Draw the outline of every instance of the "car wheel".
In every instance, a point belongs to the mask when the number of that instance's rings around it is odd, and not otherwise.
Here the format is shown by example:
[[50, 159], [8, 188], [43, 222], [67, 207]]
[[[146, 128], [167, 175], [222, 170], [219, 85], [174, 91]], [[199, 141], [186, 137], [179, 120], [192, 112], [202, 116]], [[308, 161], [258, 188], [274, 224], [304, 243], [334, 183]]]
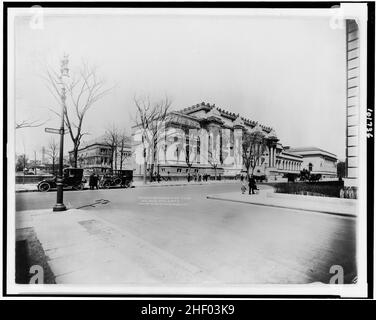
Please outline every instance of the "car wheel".
[[117, 179], [115, 179], [114, 184], [117, 185], [121, 185], [122, 180], [119, 178]]
[[39, 183], [38, 190], [41, 192], [48, 192], [50, 189], [51, 188], [49, 183], [45, 182], [44, 182], [40, 184]]
[[108, 189], [110, 188], [110, 183], [109, 182], [105, 182], [103, 185], [103, 188]]
[[84, 189], [84, 185], [82, 183], [80, 184], [79, 184], [75, 186], [73, 186], [73, 189], [76, 190], [83, 190]]

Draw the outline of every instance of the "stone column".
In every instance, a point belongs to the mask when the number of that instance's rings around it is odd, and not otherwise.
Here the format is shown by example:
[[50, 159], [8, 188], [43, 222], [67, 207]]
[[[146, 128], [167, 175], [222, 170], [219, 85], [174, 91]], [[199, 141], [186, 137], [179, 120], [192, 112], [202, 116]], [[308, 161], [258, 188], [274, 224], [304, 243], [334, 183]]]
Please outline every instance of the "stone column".
[[271, 162], [270, 166], [273, 167], [274, 152], [274, 148], [272, 145], [271, 150]]
[[215, 163], [220, 164], [220, 127], [216, 125], [209, 125], [208, 128], [209, 130], [210, 142], [208, 151], [212, 153], [211, 161]]
[[207, 130], [203, 129], [201, 129], [199, 133], [200, 137], [200, 164], [208, 164], [208, 134]]
[[235, 128], [233, 132], [234, 136], [234, 144], [233, 148], [234, 158], [234, 164], [237, 169], [242, 170], [243, 168], [242, 148], [242, 134], [243, 136], [242, 129], [240, 128]]
[[232, 155], [231, 154], [231, 133], [230, 129], [221, 129], [222, 141], [222, 149], [221, 151], [222, 155], [222, 159], [223, 163], [222, 164], [228, 167], [233, 167], [234, 165], [234, 159]]
[[268, 146], [268, 166], [271, 167], [271, 151], [272, 153], [271, 149], [272, 150], [271, 146]]
[[271, 155], [270, 160], [270, 166], [273, 167], [273, 163], [274, 151], [273, 146], [271, 146], [270, 151], [270, 157]]

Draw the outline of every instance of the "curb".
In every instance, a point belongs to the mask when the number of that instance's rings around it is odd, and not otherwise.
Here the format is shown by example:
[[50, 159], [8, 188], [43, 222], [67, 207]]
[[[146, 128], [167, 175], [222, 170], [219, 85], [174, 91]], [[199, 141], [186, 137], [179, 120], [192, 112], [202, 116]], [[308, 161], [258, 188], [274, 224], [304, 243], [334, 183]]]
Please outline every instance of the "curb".
[[[135, 186], [132, 188], [144, 188], [163, 187], [173, 187], [182, 186], [180, 187], [189, 186], [208, 185], [216, 185], [227, 184], [232, 183], [230, 184], [235, 184], [235, 182], [212, 183], [208, 182], [209, 183], [196, 183], [176, 184], [158, 184], [150, 185], [150, 184]], [[37, 189], [27, 190], [18, 190], [14, 191], [17, 193], [34, 192], [38, 192], [40, 191], [36, 188]], [[99, 189], [102, 190], [121, 189], [127, 189], [129, 188], [111, 187], [108, 189]], [[82, 190], [78, 190], [80, 191], [89, 190], [89, 188], [85, 188]], [[63, 191], [74, 191], [76, 190], [71, 190], [68, 189]], [[55, 190], [50, 190], [53, 191], [57, 191]]]
[[37, 188], [36, 190], [16, 190], [15, 193], [19, 193], [32, 192], [38, 192]]
[[154, 187], [167, 187], [184, 186], [190, 186], [207, 185], [217, 185], [224, 184], [228, 184], [231, 182], [226, 182], [222, 183], [195, 183], [177, 184], [170, 184], [166, 185], [162, 184], [158, 185], [159, 184], [153, 185], [147, 184], [145, 185], [135, 186], [135, 188]]
[[[37, 189], [34, 189], [30, 190], [16, 190], [15, 193], [19, 193], [34, 192], [39, 192], [39, 190]], [[80, 191], [89, 190], [89, 188], [85, 188], [82, 190], [74, 190], [68, 189], [64, 190], [64, 192], [69, 191], [69, 192], [72, 191]], [[47, 192], [47, 193], [50, 192], [56, 191], [56, 189], [52, 190]], [[46, 192], [41, 192], [44, 193]]]
[[226, 199], [213, 196], [207, 196], [207, 199], [234, 202], [248, 204], [263, 206], [271, 207], [288, 209], [293, 210], [298, 210], [310, 212], [314, 212], [328, 214], [346, 217], [356, 218], [357, 216], [353, 214], [345, 213], [341, 212], [325, 211], [312, 209], [291, 207], [292, 206], [286, 206], [273, 204], [269, 204], [257, 202], [253, 202], [241, 200]]

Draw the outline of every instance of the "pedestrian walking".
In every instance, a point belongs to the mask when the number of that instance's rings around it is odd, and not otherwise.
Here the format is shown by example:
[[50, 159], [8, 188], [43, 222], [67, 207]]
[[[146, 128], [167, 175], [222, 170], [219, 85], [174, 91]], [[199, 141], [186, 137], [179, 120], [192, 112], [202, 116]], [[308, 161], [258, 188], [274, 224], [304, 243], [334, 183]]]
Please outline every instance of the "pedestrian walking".
[[247, 188], [244, 182], [242, 182], [241, 185], [241, 190], [242, 194], [246, 194], [245, 193], [247, 189]]
[[98, 185], [99, 183], [99, 175], [98, 174], [94, 174], [94, 186], [98, 191], [99, 187]]
[[90, 190], [94, 190], [95, 181], [95, 177], [94, 172], [92, 172], [89, 177], [89, 186]]
[[255, 194], [255, 190], [258, 190], [257, 187], [255, 179], [253, 175], [252, 175], [249, 180], [249, 194]]

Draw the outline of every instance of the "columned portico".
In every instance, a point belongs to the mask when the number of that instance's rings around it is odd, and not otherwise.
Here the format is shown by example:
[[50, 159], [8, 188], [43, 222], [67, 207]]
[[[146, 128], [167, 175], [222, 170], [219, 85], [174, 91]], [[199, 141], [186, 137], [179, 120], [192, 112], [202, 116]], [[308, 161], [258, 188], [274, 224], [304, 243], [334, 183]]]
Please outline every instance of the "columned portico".
[[278, 139], [274, 131], [273, 131], [269, 133], [268, 138], [268, 167], [267, 171], [269, 176], [276, 176], [277, 174], [277, 167], [276, 169], [277, 163], [277, 145]]

